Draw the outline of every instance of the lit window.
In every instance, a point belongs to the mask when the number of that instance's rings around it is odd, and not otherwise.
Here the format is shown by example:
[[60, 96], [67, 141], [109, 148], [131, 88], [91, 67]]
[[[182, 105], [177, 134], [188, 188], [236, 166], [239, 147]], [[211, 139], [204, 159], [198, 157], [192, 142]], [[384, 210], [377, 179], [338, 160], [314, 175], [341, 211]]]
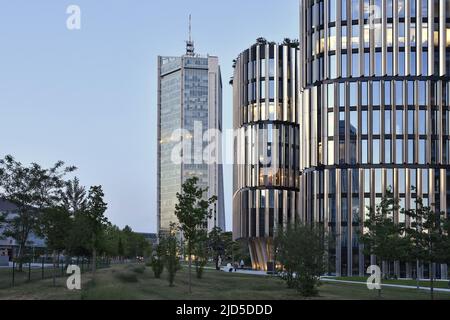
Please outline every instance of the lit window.
[[359, 34], [359, 25], [352, 25], [352, 36], [351, 40], [352, 44], [352, 48], [359, 48], [359, 41], [360, 43]]

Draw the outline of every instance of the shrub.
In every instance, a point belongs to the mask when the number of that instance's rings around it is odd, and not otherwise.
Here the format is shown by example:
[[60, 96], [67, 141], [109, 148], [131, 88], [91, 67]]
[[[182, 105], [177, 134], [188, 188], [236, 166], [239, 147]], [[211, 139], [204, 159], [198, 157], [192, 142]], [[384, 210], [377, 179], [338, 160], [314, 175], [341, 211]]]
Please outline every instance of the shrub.
[[124, 282], [129, 283], [133, 283], [138, 282], [138, 279], [136, 274], [135, 273], [127, 272], [122, 272], [115, 274], [116, 278], [121, 281]]
[[159, 279], [162, 273], [164, 268], [164, 264], [163, 260], [158, 257], [154, 256], [153, 255], [150, 265], [153, 271], [155, 278]]
[[314, 296], [318, 294], [317, 286], [320, 284], [320, 277], [324, 271], [325, 244], [328, 240], [321, 226], [298, 223], [294, 225], [290, 225], [279, 231], [275, 239], [278, 260], [284, 267], [285, 274], [283, 278], [287, 283], [288, 287], [297, 289], [302, 296]]
[[134, 272], [139, 274], [143, 274], [145, 270], [145, 266], [139, 266], [135, 267], [131, 270]]

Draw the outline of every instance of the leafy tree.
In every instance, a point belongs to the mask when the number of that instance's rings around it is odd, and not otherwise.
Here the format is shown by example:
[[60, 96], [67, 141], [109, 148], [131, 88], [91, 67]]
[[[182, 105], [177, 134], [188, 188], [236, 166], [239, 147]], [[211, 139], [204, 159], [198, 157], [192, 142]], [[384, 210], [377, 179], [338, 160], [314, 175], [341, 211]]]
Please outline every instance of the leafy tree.
[[448, 216], [443, 212], [435, 211], [432, 207], [424, 205], [422, 198], [416, 198], [416, 209], [404, 210], [405, 214], [411, 218], [411, 225], [406, 229], [406, 233], [409, 237], [411, 246], [410, 255], [412, 259], [428, 263], [432, 266], [430, 270], [430, 276], [431, 288], [430, 292], [432, 300], [434, 297], [434, 263], [447, 263], [449, 254], [447, 250], [450, 248], [448, 237]]
[[[0, 228], [1, 230], [4, 226], [6, 219], [6, 214], [5, 214], [1, 212], [0, 213]], [[0, 240], [4, 239], [3, 234], [0, 234]]]
[[198, 236], [200, 230], [207, 227], [207, 219], [211, 217], [210, 206], [216, 202], [217, 197], [214, 196], [206, 200], [203, 197], [207, 190], [197, 186], [198, 178], [193, 176], [185, 181], [182, 186], [182, 192], [177, 194], [178, 202], [175, 207], [175, 215], [177, 216], [179, 223], [179, 229], [185, 239], [189, 263], [189, 293], [191, 293], [191, 280], [192, 258], [193, 246]]
[[150, 245], [143, 235], [133, 232], [130, 226], [125, 226], [122, 231], [122, 235], [124, 250], [124, 256], [130, 259], [135, 259], [137, 256], [142, 257], [146, 256], [150, 249]]
[[0, 198], [3, 198], [17, 206], [17, 214], [8, 220], [6, 225], [5, 236], [9, 236], [16, 240], [19, 246], [17, 255], [20, 270], [22, 270], [22, 265], [23, 255], [30, 233], [37, 230], [39, 226], [39, 216], [45, 208], [53, 207], [59, 202], [61, 189], [64, 185], [63, 177], [68, 173], [72, 172], [77, 168], [73, 167], [66, 167], [63, 161], [59, 161], [51, 167], [46, 169], [33, 162], [30, 166], [25, 166], [9, 155], [0, 161]]
[[69, 212], [73, 214], [85, 210], [87, 205], [86, 192], [85, 187], [81, 186], [79, 180], [76, 176], [74, 179], [66, 182], [65, 190], [61, 194], [62, 206]]
[[208, 236], [208, 244], [212, 254], [213, 259], [215, 263], [215, 266], [216, 270], [220, 270], [219, 261], [219, 257], [223, 256], [225, 252], [225, 243], [222, 231], [222, 229], [218, 227], [214, 227], [210, 232]]
[[[364, 246], [364, 251], [366, 255], [375, 255], [381, 262], [386, 261], [398, 261], [407, 259], [408, 246], [409, 242], [407, 237], [405, 237], [405, 227], [403, 223], [396, 223], [394, 220], [394, 214], [400, 209], [399, 202], [394, 196], [390, 188], [388, 189], [378, 205], [377, 203], [375, 210], [369, 207], [369, 216], [364, 225], [366, 232], [360, 236], [361, 242]], [[389, 275], [389, 270], [387, 275]]]
[[301, 223], [295, 223], [280, 229], [277, 233], [275, 240], [275, 244], [279, 261], [284, 267], [285, 274], [284, 279], [287, 281], [288, 287], [297, 289], [302, 296], [313, 296], [318, 294], [317, 287], [320, 283], [319, 280], [325, 269], [325, 251], [326, 237], [322, 228], [316, 225], [309, 225]]
[[118, 253], [118, 255], [121, 259], [124, 255], [124, 248], [123, 244], [122, 237], [119, 237], [118, 243], [118, 247], [117, 251]]
[[166, 249], [165, 245], [166, 245], [165, 241], [162, 241], [162, 242], [158, 244], [156, 248], [156, 252], [153, 255], [151, 261], [151, 266], [154, 273], [155, 278], [159, 279], [163, 271], [164, 267], [164, 263], [165, 259]]
[[110, 257], [119, 257], [119, 258], [123, 257], [123, 252], [121, 255], [120, 250], [121, 238], [122, 236], [121, 231], [117, 226], [113, 225], [110, 225], [105, 228], [103, 237], [104, 243], [102, 247], [102, 253]]
[[97, 253], [102, 244], [102, 236], [105, 229], [109, 224], [108, 220], [104, 215], [107, 209], [107, 204], [103, 201], [104, 194], [101, 186], [92, 186], [90, 189], [87, 202], [87, 210], [83, 214], [87, 220], [88, 229], [85, 231], [91, 236], [90, 243], [90, 247], [92, 251], [92, 270], [95, 275], [96, 269]]
[[67, 250], [70, 254], [78, 256], [92, 256], [92, 236], [90, 232], [91, 228], [91, 223], [88, 216], [84, 212], [80, 212], [74, 215], [72, 223], [72, 228], [68, 230], [67, 241]]
[[178, 240], [176, 236], [176, 229], [175, 224], [171, 224], [171, 226], [169, 234], [165, 236], [162, 240], [162, 245], [165, 250], [164, 256], [164, 265], [167, 271], [169, 284], [172, 288], [174, 282], [175, 276], [177, 271], [181, 269], [181, 267], [178, 255], [179, 249], [179, 245]]
[[197, 234], [197, 238], [193, 245], [193, 247], [194, 263], [196, 271], [197, 279], [201, 279], [203, 274], [204, 268], [207, 263], [209, 250], [208, 249], [208, 236], [206, 230], [200, 230]]
[[244, 239], [240, 239], [236, 241], [230, 241], [226, 246], [226, 255], [231, 257], [233, 261], [240, 262], [241, 260], [243, 261], [245, 265], [251, 265], [251, 259], [248, 247], [248, 242]]
[[44, 208], [39, 220], [39, 230], [38, 234], [44, 238], [48, 249], [53, 251], [53, 284], [56, 285], [56, 273], [55, 267], [61, 253], [67, 248], [68, 240], [68, 230], [71, 230], [73, 222], [71, 215], [65, 208], [61, 207]]

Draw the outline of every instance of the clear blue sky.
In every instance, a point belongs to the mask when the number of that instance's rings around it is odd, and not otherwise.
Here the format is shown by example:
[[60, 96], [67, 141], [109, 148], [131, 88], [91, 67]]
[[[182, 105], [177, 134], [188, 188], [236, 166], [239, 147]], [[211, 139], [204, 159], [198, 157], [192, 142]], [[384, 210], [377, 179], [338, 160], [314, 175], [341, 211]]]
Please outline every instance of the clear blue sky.
[[[136, 231], [156, 232], [156, 55], [183, 55], [188, 31], [188, 14], [192, 13], [194, 38], [197, 53], [219, 56], [223, 74], [224, 92], [224, 128], [232, 128], [232, 91], [228, 81], [232, 74], [232, 60], [260, 36], [279, 43], [284, 37], [298, 38], [298, 0], [232, 0], [228, 1], [206, 0], [70, 0], [0, 0], [0, 158], [9, 153], [24, 163], [37, 162], [47, 167], [59, 159], [79, 168], [77, 175], [85, 185], [103, 184], [109, 205], [108, 216], [113, 223], [123, 227], [128, 224]], [[81, 31], [69, 31], [66, 27], [66, 8], [72, 4], [79, 5], [82, 12]], [[231, 209], [232, 181], [231, 166], [225, 168], [225, 197], [227, 228], [231, 230]]]

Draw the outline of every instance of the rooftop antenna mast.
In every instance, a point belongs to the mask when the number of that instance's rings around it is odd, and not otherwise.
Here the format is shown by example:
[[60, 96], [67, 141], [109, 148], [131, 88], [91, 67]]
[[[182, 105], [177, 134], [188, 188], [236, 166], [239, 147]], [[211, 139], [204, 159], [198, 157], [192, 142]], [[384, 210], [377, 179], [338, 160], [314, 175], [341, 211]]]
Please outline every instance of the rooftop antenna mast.
[[193, 56], [195, 55], [194, 48], [194, 43], [192, 40], [192, 26], [191, 13], [189, 16], [189, 39], [190, 40], [186, 41], [186, 55], [189, 56]]

